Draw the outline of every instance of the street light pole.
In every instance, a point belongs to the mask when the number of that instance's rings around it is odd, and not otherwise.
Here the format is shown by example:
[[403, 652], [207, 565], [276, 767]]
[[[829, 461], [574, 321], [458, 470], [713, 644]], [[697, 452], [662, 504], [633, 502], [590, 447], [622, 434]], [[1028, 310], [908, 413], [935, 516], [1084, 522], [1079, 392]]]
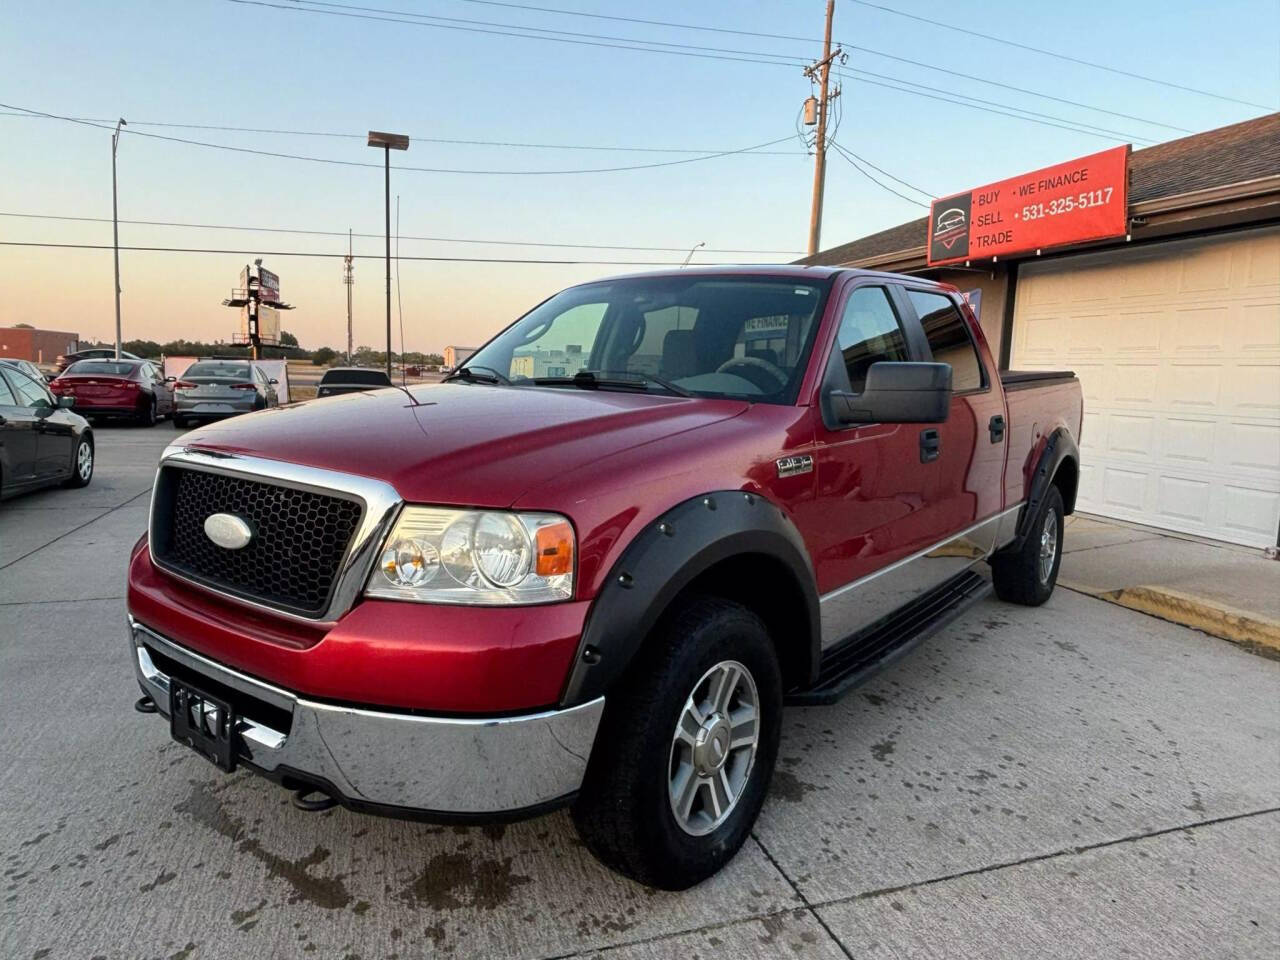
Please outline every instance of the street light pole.
[[122, 126], [127, 125], [124, 119], [120, 117], [113, 133], [112, 140], [112, 181], [113, 203], [113, 237], [116, 332], [115, 343], [115, 360], [121, 359], [122, 337], [120, 295], [121, 291], [120, 283], [118, 225], [117, 165], [116, 161], [118, 140]]
[[380, 147], [384, 149], [384, 165], [386, 244], [386, 371], [389, 381], [392, 375], [391, 276], [391, 237], [389, 153], [391, 149], [408, 150], [409, 136], [373, 131], [369, 131], [367, 145], [371, 147]]

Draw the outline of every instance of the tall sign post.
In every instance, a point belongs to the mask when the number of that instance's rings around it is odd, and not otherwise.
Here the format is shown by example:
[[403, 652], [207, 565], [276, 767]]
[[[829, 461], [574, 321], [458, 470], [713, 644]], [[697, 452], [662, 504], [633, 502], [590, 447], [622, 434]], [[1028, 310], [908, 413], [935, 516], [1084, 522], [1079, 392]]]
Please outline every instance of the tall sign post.
[[409, 136], [375, 131], [369, 131], [367, 146], [384, 148], [386, 243], [386, 372], [389, 380], [392, 374], [391, 277], [391, 229], [389, 163], [389, 153], [391, 149], [406, 151], [409, 145]]
[[295, 309], [292, 305], [282, 301], [280, 297], [280, 280], [278, 275], [262, 266], [262, 260], [258, 259], [251, 265], [245, 265], [240, 274], [240, 286], [234, 289], [231, 297], [223, 301], [224, 306], [240, 308], [241, 314], [240, 330], [233, 338], [233, 343], [250, 345], [252, 359], [257, 360], [262, 346], [272, 346], [280, 344], [280, 328], [279, 311]]

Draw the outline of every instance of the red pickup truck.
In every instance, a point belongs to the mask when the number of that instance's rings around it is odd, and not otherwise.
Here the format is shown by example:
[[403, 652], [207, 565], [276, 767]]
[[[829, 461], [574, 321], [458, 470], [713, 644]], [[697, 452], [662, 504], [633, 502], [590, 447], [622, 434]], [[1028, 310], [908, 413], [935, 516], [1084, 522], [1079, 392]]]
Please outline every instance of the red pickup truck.
[[978, 325], [955, 289], [915, 278], [847, 269], [755, 267], [675, 271], [592, 282], [556, 294], [499, 334], [439, 384], [356, 393], [256, 413], [193, 431], [165, 450], [154, 487], [149, 530], [132, 551], [128, 580], [129, 629], [143, 712], [163, 713], [173, 735], [227, 770], [244, 765], [295, 791], [295, 805], [454, 821], [514, 818], [569, 804], [584, 842], [607, 864], [650, 885], [678, 890], [711, 875], [733, 856], [753, 825], [774, 772], [783, 703], [829, 704], [990, 591], [1011, 602], [1039, 605], [1052, 593], [1079, 477], [1080, 385], [1071, 372], [998, 373]]

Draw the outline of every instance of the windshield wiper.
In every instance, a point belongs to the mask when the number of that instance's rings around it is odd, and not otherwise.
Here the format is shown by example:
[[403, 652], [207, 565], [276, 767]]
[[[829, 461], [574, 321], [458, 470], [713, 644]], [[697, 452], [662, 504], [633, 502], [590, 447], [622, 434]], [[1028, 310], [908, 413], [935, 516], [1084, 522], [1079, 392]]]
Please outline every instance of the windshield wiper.
[[[465, 379], [476, 382], [495, 383], [510, 385], [510, 380], [496, 369], [482, 365], [468, 365], [459, 367], [443, 378], [442, 382], [448, 382], [454, 379]], [[488, 371], [488, 373], [480, 373], [476, 371]]]
[[534, 383], [540, 385], [570, 385], [585, 389], [615, 388], [646, 389], [648, 383], [652, 383], [677, 396], [690, 397], [695, 394], [657, 375], [628, 370], [620, 371], [599, 371], [581, 370], [572, 377], [549, 377], [533, 378]]

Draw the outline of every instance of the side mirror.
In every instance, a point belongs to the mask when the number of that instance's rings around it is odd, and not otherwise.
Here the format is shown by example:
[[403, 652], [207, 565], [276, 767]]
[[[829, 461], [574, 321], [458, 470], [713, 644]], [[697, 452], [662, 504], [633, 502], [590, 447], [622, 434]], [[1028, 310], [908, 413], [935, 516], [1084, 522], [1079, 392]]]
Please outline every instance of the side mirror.
[[177, 377], [171, 376], [165, 377], [163, 382], [168, 383], [173, 383], [177, 382]]
[[268, 382], [272, 385], [277, 385], [278, 383], [278, 379], [274, 378], [270, 378]]
[[75, 397], [71, 396], [58, 396], [58, 407], [62, 409], [69, 409], [75, 406]]
[[950, 363], [882, 362], [873, 363], [868, 369], [864, 390], [858, 395], [834, 389], [828, 393], [829, 409], [832, 417], [840, 426], [864, 423], [942, 423], [948, 419], [952, 390], [952, 371]]

